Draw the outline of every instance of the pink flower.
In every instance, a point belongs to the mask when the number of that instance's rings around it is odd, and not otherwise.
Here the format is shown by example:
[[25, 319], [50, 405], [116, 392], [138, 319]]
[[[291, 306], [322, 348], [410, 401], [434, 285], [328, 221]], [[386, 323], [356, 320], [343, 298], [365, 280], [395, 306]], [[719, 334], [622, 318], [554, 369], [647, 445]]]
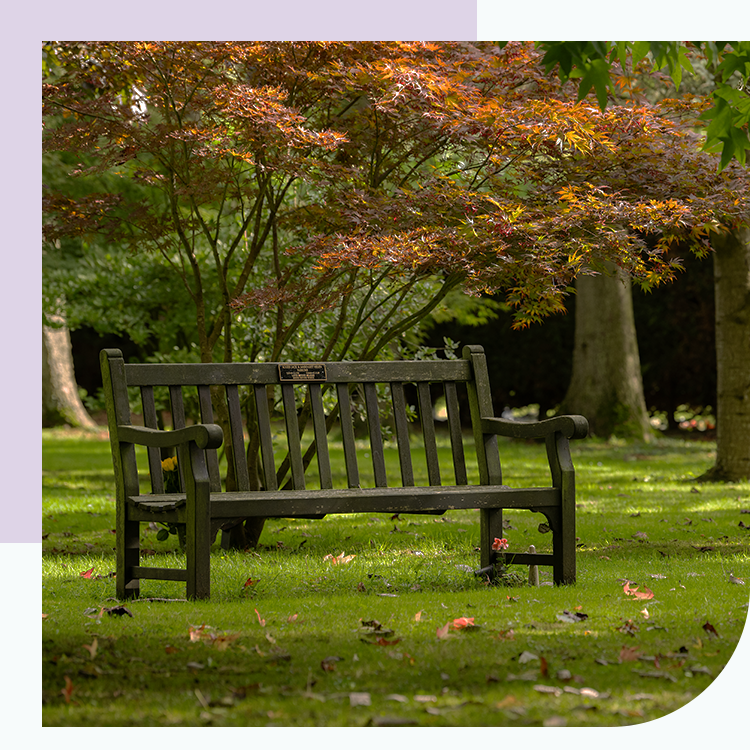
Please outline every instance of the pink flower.
[[499, 551], [508, 549], [509, 544], [507, 539], [503, 538], [495, 538], [492, 545], [492, 551]]

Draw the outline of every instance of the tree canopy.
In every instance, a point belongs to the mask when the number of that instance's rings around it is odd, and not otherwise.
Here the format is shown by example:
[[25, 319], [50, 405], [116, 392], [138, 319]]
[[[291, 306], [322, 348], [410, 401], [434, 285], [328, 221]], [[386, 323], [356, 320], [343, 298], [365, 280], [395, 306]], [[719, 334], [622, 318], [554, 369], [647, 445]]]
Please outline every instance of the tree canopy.
[[583, 99], [593, 90], [601, 108], [606, 109], [610, 97], [627, 88], [637, 71], [666, 69], [678, 90], [685, 72], [694, 73], [694, 63], [698, 58], [707, 66], [710, 74], [709, 94], [704, 100], [701, 118], [706, 124], [704, 150], [721, 152], [720, 168], [725, 168], [733, 158], [744, 166], [750, 146], [747, 127], [750, 120], [750, 41], [703, 41], [699, 42], [655, 41], [619, 42], [558, 41], [537, 43], [545, 53], [543, 61], [548, 72], [556, 68], [562, 81], [579, 78], [578, 98]]
[[[705, 253], [710, 232], [742, 223], [750, 204], [745, 172], [733, 163], [717, 173], [717, 157], [700, 149], [695, 127], [705, 106], [694, 99], [609, 106], [603, 111], [572, 83], [547, 74], [548, 58], [531, 44], [356, 42], [48, 42], [43, 45], [44, 151], [66, 153], [76, 165], [67, 177], [44, 190], [45, 240], [52, 245], [72, 236], [148, 252], [171, 270], [194, 307], [201, 358], [230, 358], [244, 335], [250, 356], [277, 357], [304, 338], [307, 325], [324, 325], [313, 357], [374, 357], [437, 306], [451, 290], [461, 287], [474, 294], [504, 292], [520, 327], [561, 310], [574, 278], [613, 261], [646, 287], [670, 277], [676, 268], [665, 252], [677, 244]], [[87, 180], [84, 192], [73, 189], [74, 179]]]

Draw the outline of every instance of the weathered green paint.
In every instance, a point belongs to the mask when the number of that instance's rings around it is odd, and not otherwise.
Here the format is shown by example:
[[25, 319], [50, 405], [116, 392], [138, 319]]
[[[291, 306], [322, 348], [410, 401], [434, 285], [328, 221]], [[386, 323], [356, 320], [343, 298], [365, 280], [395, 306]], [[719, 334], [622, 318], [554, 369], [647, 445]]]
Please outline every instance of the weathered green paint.
[[[463, 360], [335, 363], [294, 363], [288, 368], [275, 363], [125, 365], [120, 350], [103, 350], [101, 359], [117, 493], [117, 593], [120, 598], [138, 596], [140, 579], [185, 580], [188, 598], [207, 598], [210, 594], [210, 547], [221, 524], [245, 518], [290, 517], [320, 517], [332, 513], [443, 513], [454, 508], [480, 510], [480, 567], [492, 569], [496, 562], [552, 565], [555, 583], [575, 582], [575, 476], [567, 441], [586, 436], [587, 424], [583, 417], [559, 417], [535, 423], [518, 423], [494, 417], [485, 356], [480, 346], [464, 347]], [[551, 478], [550, 487], [512, 488], [503, 485], [497, 440], [497, 436], [545, 439]], [[492, 550], [493, 539], [502, 536], [502, 513], [505, 508], [533, 510], [544, 514], [553, 532], [553, 554], [497, 553]], [[139, 523], [155, 520], [186, 525], [186, 569], [150, 569], [139, 564]], [[209, 388], [219, 386], [226, 392], [237, 492], [221, 491], [217, 453], [225, 438], [221, 428], [214, 423]], [[444, 486], [439, 467], [431, 390], [440, 386], [445, 396], [455, 484]], [[378, 384], [389, 386], [401, 478], [400, 486], [388, 486]], [[426, 455], [429, 486], [415, 486], [409, 434], [414, 430], [407, 417], [408, 401], [405, 386], [415, 390], [419, 430]], [[466, 388], [481, 478], [479, 485], [468, 485], [457, 385]], [[242, 414], [249, 409], [258, 432], [264, 488], [251, 490], [245, 451]], [[358, 402], [366, 415], [368, 444], [376, 486], [361, 488], [354, 417]], [[327, 435], [337, 413], [347, 473], [347, 487], [333, 487]], [[305, 478], [306, 462], [301, 436], [305, 409], [311, 418], [321, 489], [311, 488]], [[272, 390], [284, 413], [286, 461], [277, 469], [274, 458], [274, 434], [269, 404]], [[165, 494], [160, 461], [161, 451], [177, 449], [183, 492]], [[153, 492], [140, 496], [134, 445], [147, 446]], [[157, 430], [156, 388], [167, 389], [171, 406], [172, 430]], [[127, 387], [140, 387], [145, 427], [131, 425]], [[198, 415], [187, 414], [187, 389], [197, 390]], [[335, 394], [336, 407], [326, 416], [323, 393]], [[290, 477], [285, 478], [283, 465], [289, 466]]]

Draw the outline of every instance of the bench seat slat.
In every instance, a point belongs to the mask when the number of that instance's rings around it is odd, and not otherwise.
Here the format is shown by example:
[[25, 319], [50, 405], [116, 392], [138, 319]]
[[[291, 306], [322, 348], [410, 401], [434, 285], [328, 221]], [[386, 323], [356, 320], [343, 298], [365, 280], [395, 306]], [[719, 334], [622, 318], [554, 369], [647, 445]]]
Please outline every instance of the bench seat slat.
[[[295, 490], [248, 492], [221, 492], [211, 496], [211, 518], [260, 517], [294, 517], [298, 515], [365, 512], [400, 513], [501, 507], [523, 509], [547, 508], [560, 503], [560, 490], [555, 488], [519, 488], [474, 485], [434, 487], [339, 489], [317, 490], [309, 493]], [[185, 503], [185, 494], [153, 495], [140, 495], [128, 499], [152, 520], [168, 505], [173, 509]], [[148, 513], [148, 507], [153, 507], [154, 513]]]

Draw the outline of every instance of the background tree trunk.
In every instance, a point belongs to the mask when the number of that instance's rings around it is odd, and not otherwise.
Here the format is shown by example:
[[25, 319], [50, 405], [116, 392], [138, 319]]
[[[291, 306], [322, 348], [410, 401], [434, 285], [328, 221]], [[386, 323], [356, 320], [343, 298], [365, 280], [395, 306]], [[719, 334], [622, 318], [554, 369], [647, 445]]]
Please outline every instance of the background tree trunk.
[[583, 414], [589, 421], [591, 434], [605, 438], [614, 436], [648, 440], [651, 433], [645, 402], [634, 318], [630, 280], [626, 274], [614, 266], [609, 266], [611, 275], [583, 276], [576, 281], [575, 336], [571, 381], [559, 413]]
[[713, 235], [711, 239], [715, 252], [713, 257], [714, 267], [716, 343], [717, 367], [717, 450], [716, 465], [702, 478], [717, 481], [736, 481], [750, 479], [750, 227], [719, 235]]
[[56, 326], [43, 326], [42, 427], [52, 427], [66, 424], [87, 429], [96, 429], [97, 425], [87, 412], [80, 398], [74, 372], [70, 335], [63, 318], [57, 315], [51, 320]]

